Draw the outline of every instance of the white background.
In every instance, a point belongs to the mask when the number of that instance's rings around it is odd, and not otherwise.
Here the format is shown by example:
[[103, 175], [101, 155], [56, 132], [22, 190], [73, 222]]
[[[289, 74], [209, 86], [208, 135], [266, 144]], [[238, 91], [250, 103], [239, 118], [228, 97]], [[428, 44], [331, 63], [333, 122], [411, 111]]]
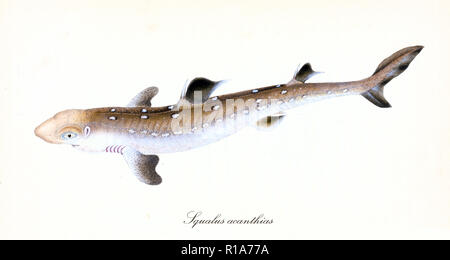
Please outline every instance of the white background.
[[[217, 239], [394, 238], [450, 238], [450, 124], [449, 3], [445, 1], [176, 1], [4, 1], [0, 2], [1, 35], [0, 48], [0, 105], [2, 120], [0, 131], [0, 238], [82, 238]], [[84, 153], [62, 145], [51, 145], [34, 136], [34, 128], [57, 112], [66, 109], [125, 105], [140, 90], [153, 85], [161, 89], [153, 101], [155, 107], [175, 103], [186, 80], [200, 75], [214, 80], [232, 79], [217, 92], [226, 93], [289, 81], [298, 64], [310, 62], [316, 70], [325, 72], [309, 81], [314, 82], [357, 80], [369, 76], [383, 59], [400, 49], [412, 45], [425, 45], [424, 49], [405, 72], [387, 85], [384, 93], [394, 108], [381, 109], [359, 96], [339, 98], [308, 105], [288, 112], [286, 119], [275, 131], [263, 132], [250, 128], [217, 143], [187, 152], [161, 155], [157, 170], [164, 178], [160, 186], [147, 186], [137, 181], [120, 155]], [[220, 212], [225, 218], [251, 218], [262, 213], [275, 222], [270, 225], [204, 225], [193, 228], [183, 223], [190, 210], [202, 211], [204, 217], [213, 217]]]

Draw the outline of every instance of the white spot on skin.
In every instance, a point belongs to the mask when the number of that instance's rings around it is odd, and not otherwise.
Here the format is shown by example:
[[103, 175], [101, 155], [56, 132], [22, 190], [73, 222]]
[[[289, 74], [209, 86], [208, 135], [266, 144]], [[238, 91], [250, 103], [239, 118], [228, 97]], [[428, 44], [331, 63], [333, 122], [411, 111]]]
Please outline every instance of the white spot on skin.
[[167, 137], [171, 134], [167, 133], [165, 133], [160, 136], [164, 137]]
[[172, 105], [167, 107], [169, 108], [167, 109], [171, 110], [175, 107]]
[[209, 126], [208, 123], [204, 123], [206, 124], [203, 124], [203, 128], [207, 128]]
[[219, 105], [216, 105], [211, 108], [216, 111], [221, 107]]
[[197, 129], [197, 127], [193, 127], [192, 130], [192, 131], [196, 131]]
[[107, 119], [112, 120], [117, 120], [117, 117], [113, 116], [111, 116]]
[[151, 135], [155, 137], [158, 136], [158, 133], [154, 132], [152, 132]]
[[279, 84], [275, 87], [277, 88], [281, 87], [281, 84]]
[[306, 93], [305, 95], [302, 95], [302, 98], [306, 98], [307, 97]]
[[175, 119], [179, 117], [179, 114], [172, 114], [172, 116], [171, 117]]
[[141, 119], [148, 119], [148, 116], [147, 115], [143, 115], [142, 114]]
[[260, 103], [262, 100], [263, 99], [256, 99], [256, 103]]
[[283, 90], [282, 89], [281, 94], [286, 94], [287, 92], [287, 90]]
[[332, 94], [332, 91], [328, 91], [327, 94], [330, 95]]
[[113, 108], [109, 111], [114, 112], [117, 110], [114, 108]]
[[128, 131], [129, 133], [134, 134], [136, 131], [133, 129], [129, 129]]
[[344, 89], [343, 91], [344, 93], [348, 92], [348, 89]]
[[288, 102], [293, 102], [294, 100], [294, 98], [292, 98], [288, 100], [290, 101]]
[[147, 109], [143, 108], [145, 109], [142, 109], [142, 113], [147, 113], [148, 112]]
[[215, 101], [216, 100], [218, 99], [217, 95], [216, 97], [211, 98], [211, 100]]
[[251, 93], [258, 93], [260, 91], [256, 89], [255, 89], [251, 91], [253, 92]]

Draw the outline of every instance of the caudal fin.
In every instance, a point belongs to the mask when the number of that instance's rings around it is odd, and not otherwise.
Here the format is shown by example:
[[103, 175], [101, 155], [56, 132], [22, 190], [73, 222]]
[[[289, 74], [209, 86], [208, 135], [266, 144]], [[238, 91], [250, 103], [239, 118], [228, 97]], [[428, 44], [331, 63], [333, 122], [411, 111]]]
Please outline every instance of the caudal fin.
[[375, 82], [375, 86], [361, 95], [374, 104], [380, 107], [391, 107], [388, 101], [384, 98], [383, 91], [384, 87], [387, 83], [407, 69], [409, 65], [416, 56], [420, 53], [424, 46], [412, 46], [400, 50], [390, 56], [382, 61], [374, 73], [368, 80]]

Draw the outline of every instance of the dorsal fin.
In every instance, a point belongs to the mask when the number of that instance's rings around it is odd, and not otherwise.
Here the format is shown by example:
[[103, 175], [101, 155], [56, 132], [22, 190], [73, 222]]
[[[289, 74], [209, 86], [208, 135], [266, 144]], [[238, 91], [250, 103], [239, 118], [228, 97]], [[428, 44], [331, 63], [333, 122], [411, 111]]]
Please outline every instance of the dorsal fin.
[[129, 102], [127, 106], [129, 107], [148, 106], [150, 107], [151, 105], [151, 99], [155, 96], [156, 96], [159, 91], [157, 87], [149, 87], [140, 92]]
[[312, 68], [310, 64], [311, 63], [306, 63], [296, 72], [293, 78], [293, 80], [304, 83], [310, 78], [316, 74], [320, 73], [319, 72], [315, 72]]
[[[212, 81], [208, 79], [200, 77], [199, 77], [192, 80], [182, 93], [181, 99], [187, 100], [189, 102], [193, 104], [198, 103], [204, 103], [210, 96], [215, 89], [219, 86], [222, 81]], [[195, 94], [196, 92], [199, 97], [201, 93], [201, 99], [197, 100], [195, 98]]]

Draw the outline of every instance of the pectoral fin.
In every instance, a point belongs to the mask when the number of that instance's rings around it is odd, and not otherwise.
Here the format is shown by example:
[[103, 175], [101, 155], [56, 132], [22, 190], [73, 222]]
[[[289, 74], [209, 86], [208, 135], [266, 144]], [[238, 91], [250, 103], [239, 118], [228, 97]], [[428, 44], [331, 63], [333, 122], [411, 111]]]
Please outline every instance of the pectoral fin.
[[299, 82], [304, 83], [310, 78], [315, 75], [319, 73], [319, 72], [314, 71], [311, 66], [310, 63], [306, 63], [296, 72], [291, 82]]
[[133, 172], [140, 181], [146, 184], [153, 185], [157, 185], [161, 183], [162, 179], [160, 175], [156, 172], [156, 167], [159, 161], [159, 157], [156, 155], [145, 155], [131, 148], [128, 147], [124, 149], [123, 154], [125, 160]]
[[151, 105], [151, 99], [155, 96], [157, 95], [158, 91], [159, 91], [157, 87], [150, 87], [145, 89], [139, 93], [131, 100], [127, 106], [130, 107], [146, 106], [150, 107]]

